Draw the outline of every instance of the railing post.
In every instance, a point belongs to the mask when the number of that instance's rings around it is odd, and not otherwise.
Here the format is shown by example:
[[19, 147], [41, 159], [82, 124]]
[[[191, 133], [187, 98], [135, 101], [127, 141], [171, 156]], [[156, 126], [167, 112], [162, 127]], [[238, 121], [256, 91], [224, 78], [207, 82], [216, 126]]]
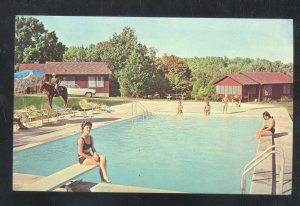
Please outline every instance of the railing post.
[[281, 168], [279, 177], [280, 179], [279, 178], [280, 191], [282, 195], [283, 193], [283, 184], [284, 174], [284, 170], [285, 160], [284, 153], [282, 153], [281, 160]]

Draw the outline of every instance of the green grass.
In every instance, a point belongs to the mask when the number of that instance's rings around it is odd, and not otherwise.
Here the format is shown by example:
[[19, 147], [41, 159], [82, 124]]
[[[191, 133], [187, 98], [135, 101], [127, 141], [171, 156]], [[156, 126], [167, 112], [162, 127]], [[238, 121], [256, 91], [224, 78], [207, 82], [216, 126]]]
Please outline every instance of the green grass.
[[[37, 108], [41, 108], [41, 104], [44, 103], [48, 103], [48, 99], [46, 95], [15, 95], [14, 98], [14, 110], [23, 109], [28, 106], [32, 105], [36, 107]], [[112, 106], [132, 102], [129, 100], [118, 99], [100, 98], [88, 98], [88, 102], [93, 102], [99, 104], [103, 104], [108, 106]], [[79, 109], [79, 100], [85, 97], [70, 97], [68, 100], [68, 107], [72, 107], [74, 109]], [[53, 104], [56, 104], [62, 107], [64, 103], [62, 98], [60, 97], [54, 97], [53, 100]]]

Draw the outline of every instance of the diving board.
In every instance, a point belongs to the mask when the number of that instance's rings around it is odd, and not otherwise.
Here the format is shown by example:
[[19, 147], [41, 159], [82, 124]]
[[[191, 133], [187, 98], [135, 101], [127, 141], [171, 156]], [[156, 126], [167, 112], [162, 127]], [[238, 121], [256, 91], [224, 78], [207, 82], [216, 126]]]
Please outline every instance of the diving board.
[[93, 169], [99, 165], [81, 165], [78, 163], [71, 166], [57, 172], [53, 174], [35, 182], [20, 189], [23, 191], [51, 191], [67, 183], [74, 178], [75, 178]]

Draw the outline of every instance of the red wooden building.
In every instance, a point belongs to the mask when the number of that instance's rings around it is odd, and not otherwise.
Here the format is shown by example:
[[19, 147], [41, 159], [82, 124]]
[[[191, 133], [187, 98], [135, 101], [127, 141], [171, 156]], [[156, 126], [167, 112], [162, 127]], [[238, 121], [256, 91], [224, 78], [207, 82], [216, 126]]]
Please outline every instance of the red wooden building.
[[[46, 80], [50, 81], [52, 73], [56, 73], [57, 76], [61, 81], [60, 85], [69, 84], [78, 84], [82, 88], [91, 88], [96, 89], [96, 96], [103, 97], [109, 97], [109, 75], [113, 73], [111, 71], [108, 67], [106, 63], [102, 62], [47, 62], [44, 64], [20, 64], [19, 71], [28, 69], [32, 70], [36, 69], [45, 71], [46, 76]], [[34, 90], [38, 90], [35, 87]]]
[[226, 93], [230, 97], [237, 96], [243, 100], [241, 101], [259, 101], [263, 100], [267, 98], [269, 99], [276, 100], [283, 98], [293, 98], [293, 78], [287, 75], [277, 72], [242, 72], [238, 74], [230, 74], [220, 79], [214, 83], [216, 86], [216, 92], [220, 97], [224, 97]]

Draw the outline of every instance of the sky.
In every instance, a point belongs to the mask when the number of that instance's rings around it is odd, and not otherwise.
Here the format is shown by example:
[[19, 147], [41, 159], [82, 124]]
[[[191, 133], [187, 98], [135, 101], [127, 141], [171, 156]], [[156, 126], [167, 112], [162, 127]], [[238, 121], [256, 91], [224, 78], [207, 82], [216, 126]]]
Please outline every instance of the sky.
[[179, 57], [201, 57], [212, 56], [233, 58], [237, 57], [266, 59], [272, 61], [280, 60], [284, 63], [293, 63], [293, 19], [252, 19], [208, 18], [181, 18], [125, 17], [105, 17], [61, 16], [31, 16], [40, 20], [48, 31], [54, 31], [61, 42], [67, 46], [87, 46], [109, 40], [114, 33], [120, 34], [125, 26], [131, 27], [134, 30], [139, 42], [146, 44], [147, 47], [154, 47], [157, 51], [157, 56], [168, 55], [175, 55]]

